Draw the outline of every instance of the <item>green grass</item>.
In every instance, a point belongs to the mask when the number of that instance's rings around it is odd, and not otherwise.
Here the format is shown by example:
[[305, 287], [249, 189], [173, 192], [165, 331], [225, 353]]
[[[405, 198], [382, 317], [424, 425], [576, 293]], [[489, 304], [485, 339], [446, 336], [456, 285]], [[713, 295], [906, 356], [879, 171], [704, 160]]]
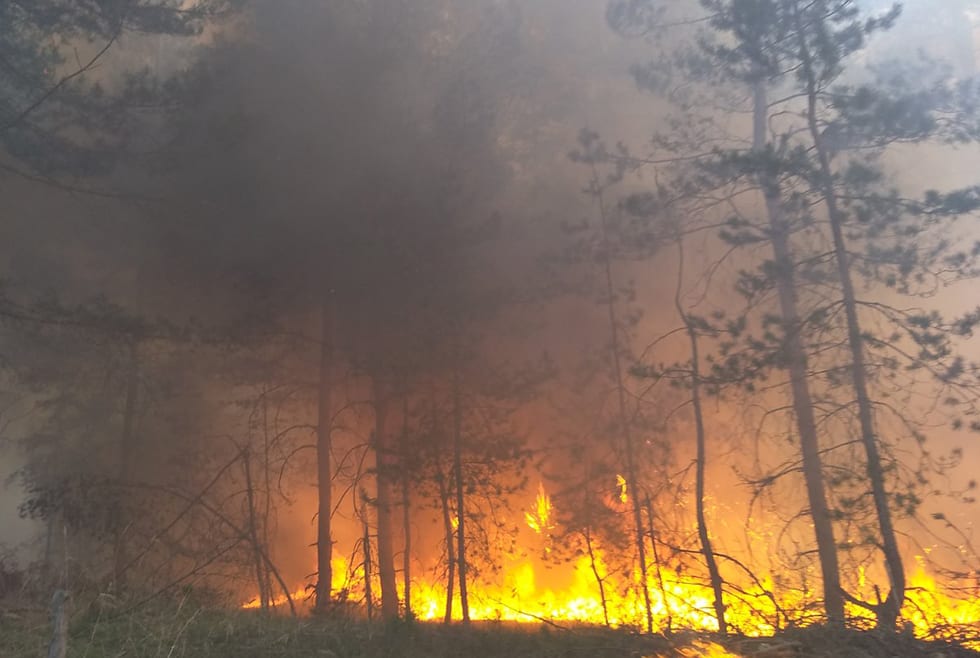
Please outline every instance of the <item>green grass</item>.
[[[124, 612], [91, 606], [74, 612], [70, 628], [69, 653], [70, 658], [306, 658], [637, 658], [649, 656], [699, 656], [691, 644], [708, 639], [691, 634], [680, 634], [670, 638], [640, 635], [629, 631], [588, 628], [561, 630], [544, 625], [519, 625], [503, 623], [476, 623], [468, 627], [404, 622], [387, 625], [340, 619], [265, 617], [253, 611], [226, 611], [186, 605]], [[902, 634], [883, 636], [870, 633], [813, 628], [789, 632], [771, 640], [731, 638], [723, 642], [735, 655], [749, 657], [792, 656], [822, 658], [957, 658], [980, 655], [952, 645], [922, 643]], [[46, 656], [50, 627], [43, 609], [0, 609], [0, 657], [11, 658]]]

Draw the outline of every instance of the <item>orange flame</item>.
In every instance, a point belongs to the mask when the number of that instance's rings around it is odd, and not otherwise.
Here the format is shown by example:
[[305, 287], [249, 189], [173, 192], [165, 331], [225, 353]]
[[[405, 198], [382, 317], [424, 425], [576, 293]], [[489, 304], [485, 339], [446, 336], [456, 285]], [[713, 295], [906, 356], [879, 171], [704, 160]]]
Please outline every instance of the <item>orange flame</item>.
[[741, 658], [740, 654], [732, 653], [720, 645], [710, 642], [696, 640], [688, 647], [683, 647], [678, 649], [678, 653], [685, 658]]
[[620, 502], [624, 504], [628, 502], [627, 483], [626, 479], [621, 474], [617, 474], [616, 478], [619, 491], [618, 497]]
[[[488, 583], [474, 577], [469, 588], [470, 619], [478, 620], [541, 621], [643, 627], [646, 614], [640, 571], [635, 565], [631, 572], [617, 571], [598, 542], [593, 538], [591, 554], [579, 554], [560, 585], [545, 584], [555, 575], [545, 566], [528, 560], [526, 556], [513, 556], [502, 565], [495, 583]], [[924, 558], [918, 558], [918, 566], [908, 579], [907, 599], [901, 617], [921, 637], [953, 637], [959, 630], [980, 625], [980, 574], [973, 573], [961, 589], [972, 588], [969, 596], [957, 597], [926, 570]], [[757, 574], [757, 581], [736, 583], [738, 595], [726, 596], [726, 620], [734, 630], [748, 636], [770, 635], [787, 623], [786, 614], [795, 615], [795, 624], [816, 619], [803, 613], [818, 607], [817, 592], [780, 588], [771, 575]], [[667, 627], [717, 631], [711, 587], [696, 576], [661, 565], [648, 571], [647, 588], [656, 629], [664, 631]], [[412, 612], [419, 620], [440, 620], [445, 615], [447, 590], [443, 581], [412, 579]], [[333, 595], [356, 604], [363, 599], [363, 566], [350, 566], [344, 558], [333, 559]], [[550, 532], [556, 527], [553, 503], [541, 484], [533, 506], [523, 514], [529, 529], [551, 541]], [[691, 657], [728, 658], [736, 656], [717, 644], [693, 645]], [[869, 619], [869, 611], [849, 606], [848, 613], [855, 618]], [[620, 501], [627, 498], [625, 477], [617, 476]], [[868, 587], [871, 579], [862, 568], [857, 576], [859, 586]], [[297, 603], [309, 599], [306, 587], [291, 595]], [[461, 617], [457, 595], [451, 605], [455, 620]], [[275, 607], [285, 606], [285, 596], [279, 596], [269, 604]], [[251, 600], [242, 607], [258, 608], [259, 600]], [[980, 641], [966, 645], [980, 650]], [[597, 577], [601, 578], [605, 586], [600, 589]], [[372, 582], [375, 593], [381, 589]]]

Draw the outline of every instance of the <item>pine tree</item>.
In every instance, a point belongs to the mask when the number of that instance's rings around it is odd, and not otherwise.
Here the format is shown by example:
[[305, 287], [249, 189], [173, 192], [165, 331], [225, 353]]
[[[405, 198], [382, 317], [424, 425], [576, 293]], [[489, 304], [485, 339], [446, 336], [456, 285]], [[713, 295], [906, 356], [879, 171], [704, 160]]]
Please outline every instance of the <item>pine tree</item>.
[[[193, 38], [218, 19], [231, 13], [240, 3], [236, 0], [197, 0], [179, 5], [167, 0], [133, 3], [104, 0], [80, 3], [41, 0], [33, 3], [7, 2], [0, 7], [0, 24], [6, 26], [0, 39], [0, 140], [5, 154], [13, 159], [1, 166], [4, 174], [76, 189], [74, 184], [57, 179], [63, 175], [91, 177], [108, 173], [138, 137], [138, 127], [146, 127], [146, 108], [160, 107], [155, 120], [167, 114], [164, 109], [177, 96], [181, 85], [177, 77], [147, 68], [126, 73], [121, 81], [103, 75], [99, 69], [121, 48], [120, 42], [130, 35], [139, 34]], [[132, 111], [137, 106], [144, 108], [142, 112]]]
[[[722, 236], [733, 246], [771, 245], [774, 258], [755, 271], [746, 270], [738, 286], [756, 307], [775, 291], [781, 336], [766, 328], [761, 338], [748, 337], [749, 351], [729, 355], [728, 368], [752, 376], [775, 366], [789, 369], [803, 466], [822, 569], [826, 614], [831, 621], [844, 621], [844, 598], [873, 612], [881, 628], [893, 629], [904, 600], [905, 576], [894, 517], [913, 513], [919, 501], [914, 482], [904, 481], [893, 448], [897, 439], [886, 436], [883, 417], [890, 415], [906, 428], [923, 426], [884, 399], [896, 393], [900, 373], [926, 370], [934, 375], [915, 382], [916, 391], [931, 388], [939, 400], [952, 385], [959, 401], [971, 409], [976, 395], [968, 368], [958, 367], [951, 343], [971, 332], [975, 316], [968, 312], [957, 322], [927, 313], [903, 311], [875, 299], [858, 296], [857, 278], [874, 294], [918, 294], [974, 273], [975, 250], [954, 245], [942, 235], [955, 221], [978, 208], [977, 188], [929, 193], [918, 199], [889, 188], [881, 156], [894, 144], [937, 144], [936, 148], [977, 140], [975, 81], [937, 78], [918, 89], [896, 67], [882, 67], [877, 77], [849, 66], [875, 33], [890, 28], [899, 17], [898, 8], [868, 17], [848, 0], [803, 3], [792, 0], [701, 1], [708, 26], [698, 37], [698, 48], [672, 61], [673, 66], [637, 68], [638, 78], [650, 87], [667, 86], [676, 72], [718, 87], [727, 101], [749, 107], [753, 116], [751, 148], [709, 145], [710, 129], [687, 131], [694, 140], [660, 140], [660, 144], [684, 153], [692, 164], [665, 195], [678, 200], [695, 192], [733, 200], [741, 188], [761, 188], [765, 221], [755, 221], [750, 210], [738, 209]], [[851, 539], [836, 540], [834, 522], [847, 534], [854, 523], [862, 527], [862, 545], [883, 557], [889, 592], [872, 603], [844, 591], [838, 552], [854, 553]], [[817, 410], [826, 401], [854, 413], [856, 442], [819, 437]], [[850, 452], [850, 445], [861, 445], [864, 473], [834, 464], [839, 475], [829, 476], [822, 462]], [[695, 94], [678, 96], [685, 109], [700, 113]], [[910, 438], [921, 444], [925, 435], [913, 429]], [[907, 341], [926, 349], [905, 350]]]

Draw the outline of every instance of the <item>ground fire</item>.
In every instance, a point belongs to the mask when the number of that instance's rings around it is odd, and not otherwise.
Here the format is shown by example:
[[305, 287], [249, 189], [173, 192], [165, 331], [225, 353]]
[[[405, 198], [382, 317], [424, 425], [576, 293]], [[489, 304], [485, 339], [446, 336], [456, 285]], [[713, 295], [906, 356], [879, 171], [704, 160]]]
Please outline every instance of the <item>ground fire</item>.
[[[592, 556], [580, 554], [561, 566], [531, 556], [505, 562], [496, 582], [477, 581], [469, 592], [469, 616], [473, 620], [543, 623], [560, 627], [584, 624], [618, 627], [642, 627], [645, 614], [640, 571], [635, 566], [628, 578], [607, 567], [607, 551], [594, 542]], [[958, 628], [980, 625], [980, 580], [976, 573], [945, 583], [929, 573], [926, 560], [919, 556], [909, 580], [907, 600], [902, 611], [902, 621], [920, 637], [935, 638], [955, 634]], [[728, 582], [730, 594], [726, 599], [726, 615], [731, 628], [747, 637], [768, 636], [795, 624], [819, 622], [819, 592], [779, 591], [773, 574], [755, 573], [741, 581]], [[684, 630], [717, 631], [718, 625], [713, 613], [711, 587], [695, 575], [651, 564], [647, 586], [657, 631]], [[443, 621], [446, 607], [446, 583], [418, 576], [411, 584], [412, 618], [428, 622]], [[333, 559], [333, 590], [360, 616], [366, 611], [363, 564], [353, 565], [344, 558]], [[557, 528], [554, 505], [542, 482], [524, 517], [525, 525], [537, 536], [546, 537]], [[871, 613], [857, 606], [849, 606], [848, 613], [856, 624], [874, 625]], [[704, 642], [693, 656], [733, 656], [719, 646]], [[627, 502], [626, 480], [617, 475], [615, 500]], [[290, 595], [296, 602], [309, 602], [311, 588], [303, 585]], [[872, 596], [872, 588], [862, 569], [860, 579], [862, 594]], [[561, 586], [549, 586], [557, 569], [566, 575]], [[285, 610], [286, 597], [280, 595], [271, 604]], [[460, 619], [459, 599], [453, 601], [452, 618]], [[259, 608], [259, 601], [252, 598], [242, 608]], [[372, 582], [372, 592], [379, 592], [379, 582]], [[542, 552], [545, 557], [552, 553], [547, 545]], [[605, 584], [600, 595], [597, 578]]]

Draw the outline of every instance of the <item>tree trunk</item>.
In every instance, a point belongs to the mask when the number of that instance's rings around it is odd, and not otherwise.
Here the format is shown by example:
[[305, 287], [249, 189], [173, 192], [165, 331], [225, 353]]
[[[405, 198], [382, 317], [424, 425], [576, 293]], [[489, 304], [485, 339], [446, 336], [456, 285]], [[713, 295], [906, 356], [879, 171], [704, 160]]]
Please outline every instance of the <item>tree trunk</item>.
[[444, 527], [444, 532], [447, 555], [447, 584], [445, 605], [444, 622], [448, 624], [452, 619], [452, 603], [454, 594], [456, 561], [455, 557], [454, 532], [452, 525], [452, 515], [450, 505], [450, 494], [441, 467], [438, 467], [437, 476]]
[[[272, 510], [272, 497], [270, 493], [273, 489], [271, 478], [271, 439], [268, 418], [268, 396], [263, 394], [262, 398], [263, 424], [263, 490], [264, 490], [262, 515], [259, 524], [261, 528], [261, 534], [257, 534], [257, 538], [268, 551], [272, 544], [270, 536], [270, 521]], [[272, 599], [273, 586], [269, 568], [262, 571], [264, 578], [263, 587]], [[274, 599], [271, 604], [275, 605]]]
[[866, 468], [878, 522], [887, 573], [890, 583], [890, 591], [886, 599], [873, 606], [879, 629], [894, 630], [905, 596], [906, 583], [903, 563], [891, 515], [883, 468], [874, 424], [872, 404], [868, 388], [860, 322], [858, 317], [856, 296], [851, 275], [849, 257], [843, 233], [844, 220], [838, 206], [828, 154], [819, 129], [817, 115], [817, 90], [812, 58], [803, 33], [798, 6], [794, 5], [803, 71], [806, 84], [808, 104], [807, 115], [808, 127], [819, 162], [821, 192], [826, 206], [833, 239], [835, 259], [842, 292], [847, 329], [848, 346], [851, 358], [851, 376], [857, 402], [861, 439], [866, 455]]
[[691, 343], [692, 367], [691, 373], [692, 401], [695, 419], [697, 451], [696, 478], [696, 511], [699, 539], [708, 570], [714, 598], [713, 604], [721, 635], [726, 635], [728, 631], [725, 615], [725, 606], [723, 601], [722, 580], [709, 536], [704, 506], [705, 490], [706, 444], [700, 393], [700, 378], [697, 336], [693, 327], [685, 320], [688, 325], [688, 331]]
[[675, 297], [675, 307], [686, 328], [690, 344], [691, 362], [690, 378], [692, 406], [695, 420], [696, 440], [696, 508], [697, 529], [702, 552], [704, 556], [714, 597], [713, 605], [721, 636], [728, 634], [722, 587], [723, 583], [710, 539], [705, 512], [706, 440], [702, 406], [698, 335], [691, 317], [687, 315], [681, 303], [681, 290], [683, 279], [684, 254], [682, 237], [678, 236], [678, 279]]
[[362, 541], [363, 563], [364, 579], [365, 599], [367, 619], [370, 621], [373, 616], [372, 568], [372, 562], [369, 519], [367, 507], [367, 502], [362, 500], [361, 508], [361, 512], [363, 531]]
[[[56, 579], [54, 575], [55, 570], [54, 559], [54, 553], [55, 541], [54, 537], [56, 530], [55, 524], [56, 520], [56, 513], [53, 512], [48, 515], [45, 526], [45, 544], [43, 561], [45, 578], [51, 582], [55, 582]], [[68, 583], [60, 583], [62, 587], [66, 587]]]
[[393, 465], [391, 461], [393, 453], [389, 444], [387, 421], [387, 393], [375, 376], [375, 446], [377, 497], [377, 545], [378, 565], [381, 588], [381, 616], [386, 620], [397, 619], [399, 612], [399, 604], [394, 561], [392, 511], [393, 505], [392, 487]]
[[608, 613], [608, 606], [605, 588], [604, 578], [599, 572], [591, 535], [591, 529], [587, 525], [583, 533], [586, 542], [587, 552], [590, 562], [590, 567], [598, 586], [604, 621], [604, 626], [609, 627], [610, 623]]
[[407, 473], [402, 473], [402, 496], [404, 543], [403, 562], [404, 608], [405, 619], [413, 619], [411, 596], [411, 495], [410, 482]]
[[629, 498], [632, 503], [634, 527], [634, 538], [640, 570], [641, 581], [640, 585], [645, 602], [646, 626], [648, 634], [653, 632], [653, 621], [648, 579], [648, 573], [642, 516], [642, 504], [640, 500], [631, 424], [626, 403], [626, 394], [621, 362], [618, 321], [615, 306], [615, 293], [609, 249], [607, 219], [598, 176], [593, 164], [593, 184], [600, 214], [601, 248], [610, 335], [610, 348], [618, 401], [619, 423], [624, 438], [628, 487], [632, 487], [633, 491]]
[[68, 620], [68, 609], [70, 597], [66, 590], [59, 589], [54, 592], [51, 603], [52, 639], [49, 645], [47, 658], [65, 658], [67, 654], [68, 634], [69, 627]]
[[456, 530], [457, 546], [456, 552], [459, 577], [459, 587], [462, 621], [466, 623], [470, 622], [467, 583], [467, 563], [466, 554], [464, 476], [462, 465], [462, 407], [459, 375], [458, 370], [454, 370], [453, 383], [453, 464], [457, 517], [458, 521]]
[[[813, 406], [808, 383], [807, 358], [800, 333], [801, 323], [799, 316], [794, 267], [789, 245], [789, 227], [783, 211], [779, 183], [770, 175], [762, 174], [759, 181], [763, 191], [770, 227], [771, 239], [777, 272], [777, 293], [785, 334], [785, 347], [790, 377], [793, 406], [801, 447], [803, 470], [811, 516], [813, 521], [823, 584], [825, 612], [830, 623], [842, 624], [844, 620], [844, 603], [841, 586], [837, 548], [824, 485], [822, 464]], [[753, 131], [753, 149], [762, 154], [766, 149], [767, 97], [764, 80], [754, 84]]]
[[316, 446], [318, 507], [317, 520], [317, 579], [315, 593], [315, 604], [318, 611], [325, 611], [330, 604], [332, 581], [332, 541], [331, 528], [332, 506], [332, 442], [331, 438], [332, 412], [332, 395], [334, 331], [334, 312], [332, 296], [328, 293], [324, 298], [321, 308], [321, 323], [318, 406], [317, 442]]
[[263, 547], [260, 541], [256, 513], [254, 490], [254, 484], [251, 471], [251, 452], [247, 447], [241, 454], [245, 479], [248, 513], [248, 524], [247, 529], [249, 540], [252, 544], [256, 582], [259, 590], [260, 608], [263, 613], [268, 613], [270, 598], [270, 590], [263, 557]]
[[654, 517], [651, 498], [648, 494], [646, 497], [646, 507], [647, 519], [649, 530], [649, 537], [651, 545], [651, 551], [658, 585], [666, 614], [665, 624], [661, 630], [669, 634], [672, 630], [672, 615], [669, 604], [668, 593], [663, 576], [663, 570], [657, 546], [655, 526], [654, 525]]

